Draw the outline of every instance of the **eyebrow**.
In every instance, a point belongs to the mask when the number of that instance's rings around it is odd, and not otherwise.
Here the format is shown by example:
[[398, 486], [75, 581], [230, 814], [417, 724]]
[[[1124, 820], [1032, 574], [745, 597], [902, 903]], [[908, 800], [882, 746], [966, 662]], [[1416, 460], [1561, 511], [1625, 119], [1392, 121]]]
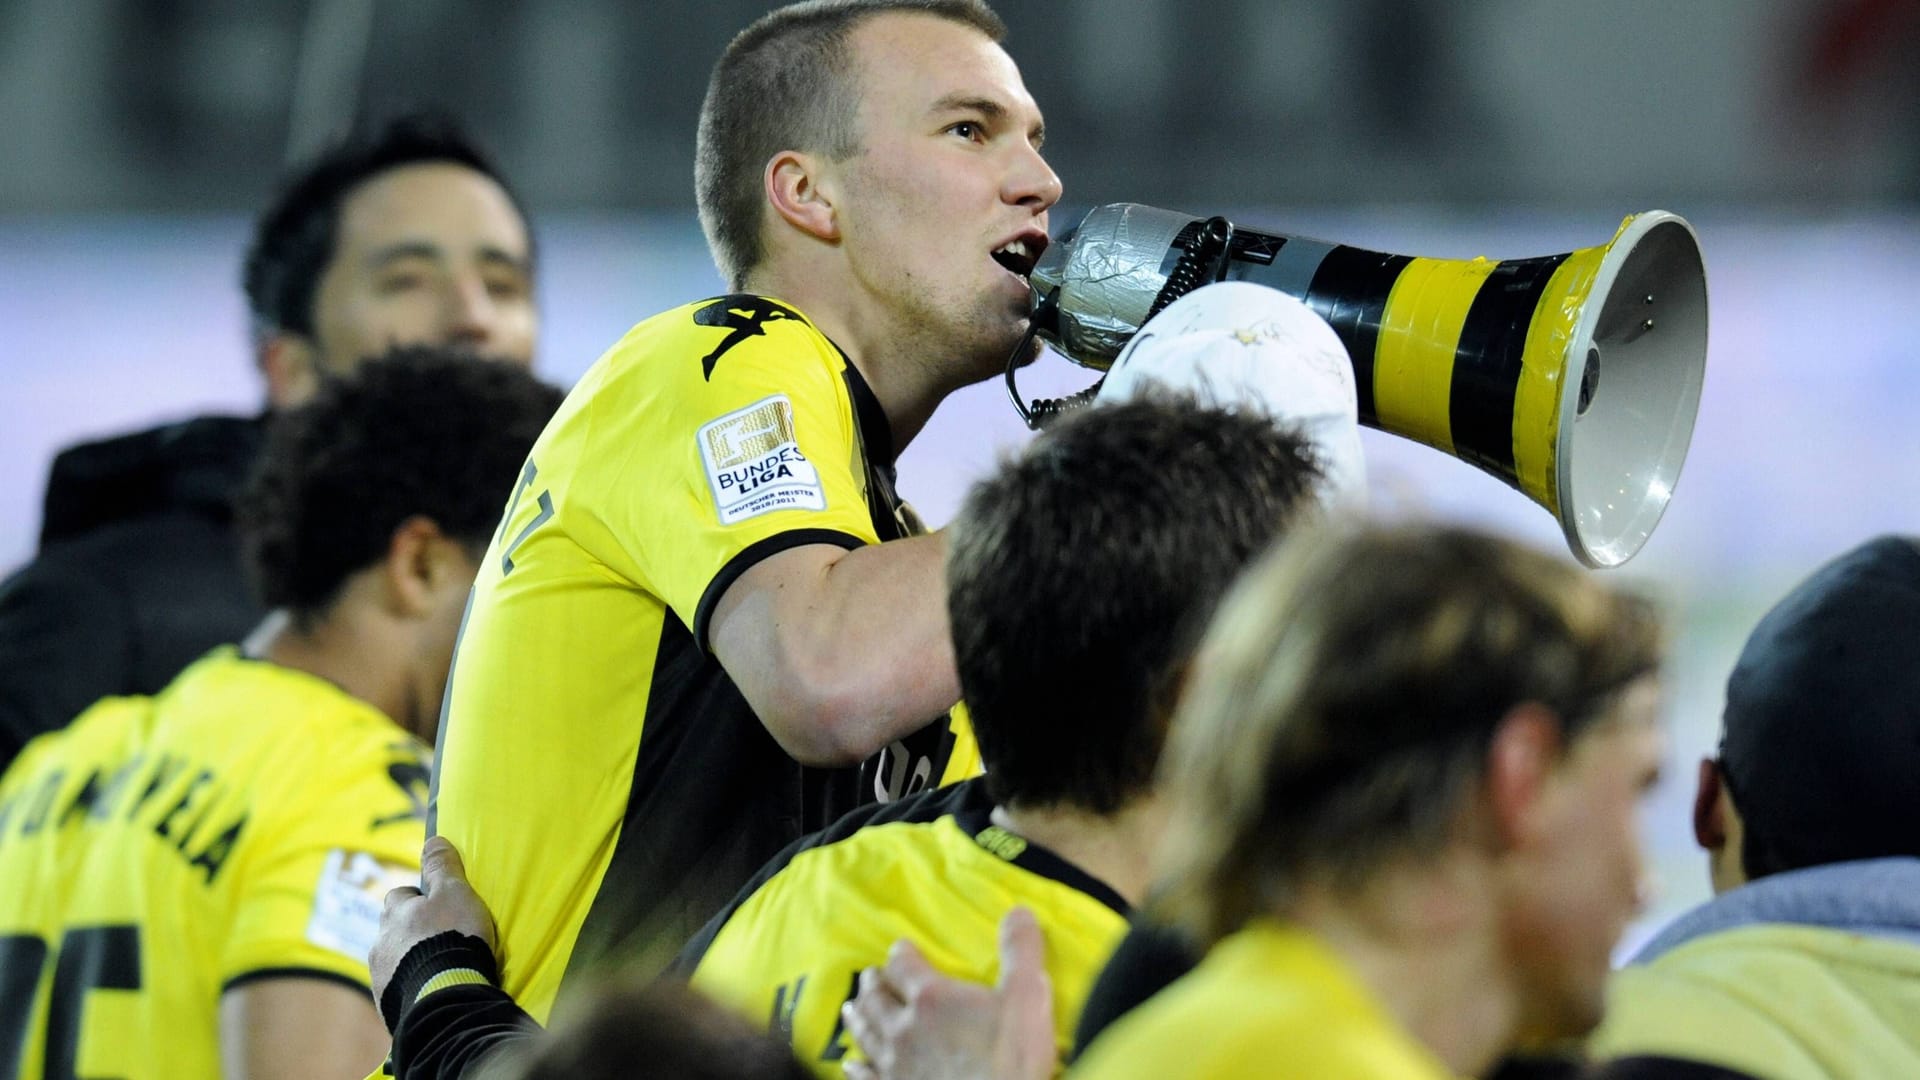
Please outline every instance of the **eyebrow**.
[[420, 258], [432, 260], [442, 260], [446, 255], [440, 246], [422, 241], [411, 241], [394, 244], [375, 250], [367, 256], [366, 263], [370, 268], [377, 269], [398, 261], [411, 258]]
[[480, 259], [483, 263], [500, 264], [524, 275], [531, 275], [531, 261], [529, 257], [515, 255], [495, 246], [487, 245], [480, 249]]
[[[417, 258], [439, 261], [446, 259], [446, 252], [440, 245], [426, 241], [404, 241], [375, 250], [366, 260], [369, 267], [376, 270], [404, 259]], [[479, 249], [479, 259], [484, 263], [503, 265], [523, 274], [530, 274], [530, 261], [491, 244]]]
[[[963, 92], [946, 95], [934, 103], [930, 111], [937, 114], [952, 112], [977, 112], [991, 121], [1003, 123], [1009, 118], [1009, 110], [998, 101]], [[1044, 121], [1036, 121], [1027, 134], [1035, 147], [1045, 144], [1046, 130]]]

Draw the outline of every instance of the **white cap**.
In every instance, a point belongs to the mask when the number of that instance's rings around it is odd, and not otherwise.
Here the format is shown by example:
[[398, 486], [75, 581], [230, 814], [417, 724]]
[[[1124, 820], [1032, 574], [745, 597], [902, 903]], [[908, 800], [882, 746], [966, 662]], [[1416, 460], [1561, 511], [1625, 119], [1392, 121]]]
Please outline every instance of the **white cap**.
[[1101, 403], [1129, 400], [1154, 387], [1190, 395], [1208, 406], [1255, 409], [1298, 429], [1314, 446], [1326, 475], [1320, 498], [1327, 505], [1360, 505], [1365, 499], [1365, 461], [1359, 435], [1355, 381], [1348, 353], [1330, 326], [1302, 302], [1274, 289], [1245, 282], [1222, 282], [1197, 289], [1167, 307], [1134, 335], [1110, 368], [1096, 400]]

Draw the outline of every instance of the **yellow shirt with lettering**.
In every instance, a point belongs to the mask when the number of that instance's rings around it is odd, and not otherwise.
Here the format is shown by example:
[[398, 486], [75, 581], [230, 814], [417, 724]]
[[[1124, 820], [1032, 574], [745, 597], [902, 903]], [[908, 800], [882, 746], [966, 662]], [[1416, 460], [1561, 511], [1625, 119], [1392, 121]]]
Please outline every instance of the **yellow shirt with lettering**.
[[196, 662], [154, 697], [105, 698], [64, 730], [34, 739], [0, 779], [0, 1076], [219, 1077], [219, 1004], [223, 991], [261, 977], [313, 977], [367, 987], [367, 958], [387, 889], [417, 881], [428, 780], [424, 747], [377, 710], [318, 678], [221, 649]]

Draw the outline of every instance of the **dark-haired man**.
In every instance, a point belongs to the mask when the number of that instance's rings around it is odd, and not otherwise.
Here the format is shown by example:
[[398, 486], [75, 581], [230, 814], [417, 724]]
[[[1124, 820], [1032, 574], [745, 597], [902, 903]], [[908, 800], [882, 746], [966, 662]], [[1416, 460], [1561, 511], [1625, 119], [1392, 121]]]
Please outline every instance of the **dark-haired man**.
[[[484, 154], [445, 120], [409, 117], [340, 144], [293, 174], [258, 221], [243, 272], [255, 349], [270, 409], [298, 405], [324, 381], [395, 344], [445, 344], [524, 366], [530, 364], [538, 318], [532, 300], [532, 243], [522, 209]], [[0, 587], [0, 766], [35, 734], [57, 728], [102, 695], [155, 692], [187, 663], [216, 644], [233, 641], [259, 619], [241, 575], [231, 523], [233, 495], [257, 452], [261, 425], [253, 418], [208, 416], [69, 448], [56, 458], [48, 484], [39, 556]]]
[[501, 476], [511, 476], [561, 397], [520, 369], [419, 348], [368, 364], [275, 420], [240, 505], [240, 533], [262, 602], [280, 614], [245, 654], [223, 647], [198, 660], [156, 696], [106, 698], [62, 731], [33, 740], [0, 780], [0, 1076], [360, 1077], [380, 1059], [385, 1033], [368, 1000], [366, 958], [385, 890], [416, 875], [428, 784], [423, 740], [431, 740], [460, 615], [479, 555], [498, 520]]
[[436, 774], [437, 828], [462, 851], [479, 892], [502, 912], [500, 961], [506, 989], [543, 1020], [567, 976], [604, 951], [684, 941], [780, 848], [862, 802], [892, 799], [979, 771], [972, 738], [961, 716], [942, 586], [943, 540], [920, 531], [894, 492], [894, 459], [949, 392], [995, 373], [1025, 333], [1031, 297], [1025, 275], [1042, 249], [1059, 182], [1040, 154], [1041, 116], [999, 40], [1000, 20], [979, 0], [818, 0], [775, 10], [739, 34], [716, 66], [700, 122], [696, 175], [702, 224], [733, 295], [699, 301], [639, 323], [588, 372], [535, 450], [477, 586], [449, 693]]
[[538, 324], [533, 299], [533, 244], [524, 210], [490, 159], [445, 118], [401, 117], [368, 139], [345, 142], [294, 175], [260, 220], [245, 260], [243, 282], [252, 316], [256, 354], [273, 407], [303, 402], [324, 381], [395, 345], [428, 344], [453, 346], [480, 356], [531, 366]]

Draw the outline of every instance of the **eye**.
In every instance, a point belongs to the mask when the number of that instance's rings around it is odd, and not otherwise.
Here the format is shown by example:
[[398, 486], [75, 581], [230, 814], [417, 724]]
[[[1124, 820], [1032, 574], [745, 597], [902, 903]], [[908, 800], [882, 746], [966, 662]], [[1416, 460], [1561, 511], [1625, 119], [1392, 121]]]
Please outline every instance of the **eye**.
[[946, 129], [949, 133], [957, 135], [971, 142], [979, 142], [984, 141], [986, 134], [984, 126], [977, 121], [965, 120], [951, 125]]
[[378, 280], [378, 291], [384, 294], [391, 294], [409, 291], [423, 287], [426, 283], [425, 275], [412, 272], [402, 272], [387, 274]]
[[529, 291], [525, 280], [517, 275], [509, 274], [493, 274], [485, 278], [485, 286], [490, 296], [497, 300], [518, 299], [524, 297]]

